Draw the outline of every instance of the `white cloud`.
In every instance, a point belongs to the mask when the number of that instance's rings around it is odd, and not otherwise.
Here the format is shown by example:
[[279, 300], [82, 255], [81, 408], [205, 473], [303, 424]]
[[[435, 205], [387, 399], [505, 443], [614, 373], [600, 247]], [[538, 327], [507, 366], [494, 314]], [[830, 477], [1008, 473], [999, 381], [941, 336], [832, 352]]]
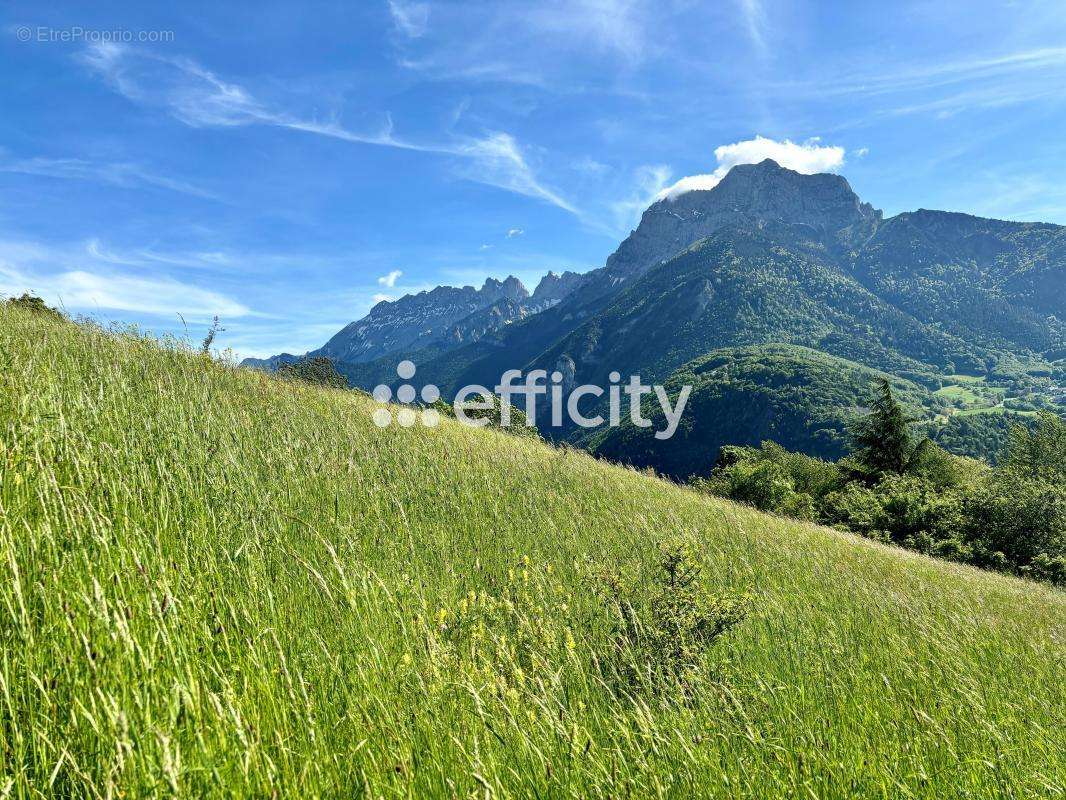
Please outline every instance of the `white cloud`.
[[147, 277], [104, 266], [98, 262], [108, 261], [96, 242], [90, 242], [88, 249], [66, 249], [25, 242], [0, 241], [0, 294], [11, 296], [29, 292], [40, 295], [53, 304], [75, 311], [121, 311], [163, 316], [183, 315], [191, 319], [207, 319], [216, 314], [224, 318], [244, 317], [253, 313], [247, 306], [220, 293], [161, 275]]
[[509, 229], [506, 235], [508, 239], [524, 235], [524, 230], [519, 228], [513, 228]]
[[482, 251], [486, 251], [492, 249], [494, 245], [488, 244], [482, 244], [479, 249]]
[[393, 299], [393, 297], [387, 294], [381, 293], [377, 293], [372, 296], [373, 303], [376, 304], [380, 302], [391, 302]]
[[418, 38], [425, 35], [428, 26], [430, 7], [427, 2], [409, 2], [405, 0], [389, 0], [389, 9], [397, 29], [406, 36], [410, 38]]
[[467, 165], [458, 171], [463, 178], [544, 201], [575, 214], [577, 209], [538, 180], [515, 138], [506, 132], [490, 132], [481, 137], [454, 138], [450, 141], [418, 143], [394, 137], [391, 117], [385, 113], [381, 127], [374, 131], [353, 131], [334, 119], [324, 121], [299, 115], [262, 102], [243, 87], [223, 80], [190, 59], [169, 57], [112, 43], [91, 45], [84, 55], [84, 62], [126, 98], [143, 105], [160, 108], [190, 127], [230, 127], [264, 125], [299, 131], [355, 143], [374, 145], [459, 158]]
[[752, 139], [720, 146], [714, 152], [718, 165], [712, 173], [685, 177], [657, 194], [656, 199], [674, 199], [689, 191], [713, 189], [733, 166], [741, 164], [755, 164], [769, 158], [774, 160], [781, 166], [805, 174], [834, 171], [843, 165], [845, 153], [844, 147], [820, 145], [818, 138], [812, 138], [799, 145], [789, 140], [779, 141], [760, 136]]
[[377, 281], [380, 286], [391, 288], [395, 287], [397, 281], [404, 273], [400, 270], [393, 270], [385, 275], [378, 278]]

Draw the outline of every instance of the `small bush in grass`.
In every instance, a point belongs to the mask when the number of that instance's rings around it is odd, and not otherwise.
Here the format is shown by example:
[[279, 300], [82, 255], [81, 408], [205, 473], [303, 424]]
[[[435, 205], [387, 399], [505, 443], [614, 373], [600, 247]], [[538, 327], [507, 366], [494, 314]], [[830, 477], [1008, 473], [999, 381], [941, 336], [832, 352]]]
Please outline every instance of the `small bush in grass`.
[[[492, 408], [476, 408], [469, 404], [464, 404], [464, 416], [469, 420], [475, 420], [486, 419], [488, 427], [504, 430], [515, 435], [538, 439], [542, 438], [537, 428], [533, 425], [527, 424], [527, 417], [521, 409], [512, 403], [510, 407], [508, 425], [503, 425], [502, 400], [496, 395], [489, 395], [486, 399], [492, 403]], [[439, 399], [429, 405], [442, 415], [452, 418], [456, 418], [455, 407], [443, 399]]]
[[639, 587], [637, 582], [613, 569], [601, 568], [592, 573], [592, 585], [610, 619], [611, 643], [600, 664], [609, 682], [624, 692], [645, 691], [665, 699], [692, 701], [699, 686], [711, 676], [706, 656], [716, 642], [745, 618], [748, 598], [710, 592], [701, 579], [702, 569], [690, 544], [682, 541], [672, 541], [662, 548], [658, 568], [649, 586]]
[[54, 318], [58, 320], [65, 319], [64, 315], [56, 309], [47, 305], [43, 299], [38, 296], [31, 295], [28, 293], [23, 293], [20, 297], [7, 299], [7, 306], [23, 309], [32, 313]]
[[317, 385], [346, 389], [350, 387], [346, 378], [338, 372], [332, 360], [326, 357], [319, 356], [310, 358], [305, 358], [290, 364], [284, 364], [278, 368], [276, 375], [284, 379], [298, 380]]

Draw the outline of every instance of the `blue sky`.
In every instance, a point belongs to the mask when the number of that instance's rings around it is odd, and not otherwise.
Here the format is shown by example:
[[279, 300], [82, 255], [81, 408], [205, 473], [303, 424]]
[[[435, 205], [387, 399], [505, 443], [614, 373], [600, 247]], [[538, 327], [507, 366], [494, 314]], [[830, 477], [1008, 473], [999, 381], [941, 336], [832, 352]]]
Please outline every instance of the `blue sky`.
[[6, 3], [0, 18], [0, 294], [33, 290], [75, 312], [199, 338], [216, 312], [226, 328], [217, 341], [242, 356], [313, 349], [377, 300], [442, 284], [463, 285], [515, 273], [531, 287], [546, 270], [597, 268], [661, 192], [711, 185], [729, 165], [770, 155], [799, 170], [839, 170], [863, 198], [890, 214], [922, 207], [1066, 224], [1066, 16], [1060, 2], [775, 2], [771, 0], [580, 0], [561, 2], [363, 0], [349, 3]]

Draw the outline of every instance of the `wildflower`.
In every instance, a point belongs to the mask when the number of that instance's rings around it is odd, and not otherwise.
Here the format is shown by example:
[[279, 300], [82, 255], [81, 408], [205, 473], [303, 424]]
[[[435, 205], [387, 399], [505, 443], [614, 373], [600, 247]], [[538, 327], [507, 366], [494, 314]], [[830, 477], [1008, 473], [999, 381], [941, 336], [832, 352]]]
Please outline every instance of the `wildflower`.
[[410, 665], [412, 660], [409, 653], [404, 653], [402, 657], [402, 661], [404, 665]]
[[445, 624], [447, 619], [448, 613], [446, 609], [442, 607], [438, 612], [437, 616], [438, 618], [438, 623], [441, 628], [445, 627]]

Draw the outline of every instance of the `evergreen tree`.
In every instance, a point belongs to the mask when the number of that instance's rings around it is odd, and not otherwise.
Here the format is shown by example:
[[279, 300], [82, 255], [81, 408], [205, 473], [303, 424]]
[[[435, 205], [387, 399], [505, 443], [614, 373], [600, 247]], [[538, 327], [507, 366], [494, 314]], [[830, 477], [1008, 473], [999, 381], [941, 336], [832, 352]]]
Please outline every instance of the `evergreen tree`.
[[916, 449], [909, 426], [913, 421], [905, 412], [902, 406], [896, 399], [888, 379], [881, 379], [871, 404], [871, 413], [858, 422], [853, 428], [852, 462], [869, 478], [875, 481], [886, 474], [902, 474], [907, 471]]

